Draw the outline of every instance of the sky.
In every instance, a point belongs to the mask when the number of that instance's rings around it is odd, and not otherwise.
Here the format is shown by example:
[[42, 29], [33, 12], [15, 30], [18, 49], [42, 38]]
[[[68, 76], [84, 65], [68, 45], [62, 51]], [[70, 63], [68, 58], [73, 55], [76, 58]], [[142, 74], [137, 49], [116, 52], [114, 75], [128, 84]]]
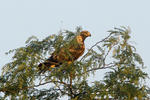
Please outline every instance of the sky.
[[[149, 45], [150, 41], [149, 36], [150, 38], [150, 0], [0, 0], [0, 68], [11, 60], [11, 56], [4, 54], [11, 49], [19, 48], [20, 47], [25, 46], [25, 41], [32, 35], [36, 36], [41, 39], [52, 34], [55, 34], [62, 30], [66, 29], [74, 31], [77, 26], [82, 26], [83, 29], [91, 32], [92, 37], [85, 40], [86, 48], [90, 48], [94, 44], [108, 35], [107, 31], [116, 27], [125, 26], [129, 26], [132, 32], [131, 37], [135, 47], [137, 48], [137, 51], [141, 56], [147, 67], [144, 71], [150, 75], [150, 63], [149, 59], [150, 53], [150, 47]], [[94, 76], [90, 79], [94, 78], [96, 79], [100, 77], [98, 76], [103, 76], [104, 73], [98, 73]], [[146, 80], [147, 84], [150, 84], [150, 80]]]

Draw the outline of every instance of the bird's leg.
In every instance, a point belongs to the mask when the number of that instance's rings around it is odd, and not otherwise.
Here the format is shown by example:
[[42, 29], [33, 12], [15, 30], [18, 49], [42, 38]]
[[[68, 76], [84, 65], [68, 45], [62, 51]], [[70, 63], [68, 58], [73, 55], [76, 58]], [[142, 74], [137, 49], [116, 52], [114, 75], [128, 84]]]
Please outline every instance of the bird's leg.
[[53, 68], [56, 66], [54, 65], [49, 66], [52, 68]]

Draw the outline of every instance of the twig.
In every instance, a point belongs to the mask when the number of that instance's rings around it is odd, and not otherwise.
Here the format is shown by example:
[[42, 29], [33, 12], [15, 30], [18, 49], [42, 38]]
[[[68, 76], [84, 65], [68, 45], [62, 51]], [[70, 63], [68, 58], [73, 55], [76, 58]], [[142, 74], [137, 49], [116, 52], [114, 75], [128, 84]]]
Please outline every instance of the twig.
[[103, 64], [105, 67], [105, 62], [106, 58], [111, 50], [112, 46], [107, 52], [103, 60], [104, 64]]
[[12, 91], [8, 89], [2, 88], [4, 89], [0, 89], [0, 92], [9, 92], [15, 94], [17, 92], [13, 91]]
[[74, 94], [72, 90], [72, 73], [70, 73], [70, 87], [69, 85], [71, 99], [72, 99]]
[[[111, 68], [115, 66], [117, 64], [111, 63], [109, 64], [104, 64], [106, 65], [102, 67], [94, 68], [90, 69], [85, 72], [81, 73], [84, 74], [88, 72], [90, 72], [96, 70], [102, 69]], [[112, 64], [113, 64], [113, 65], [112, 66]]]
[[85, 57], [86, 57], [89, 52], [96, 46], [100, 43], [104, 41], [109, 38], [112, 34], [110, 33], [108, 36], [100, 41], [97, 42], [92, 46], [91, 47], [88, 51], [80, 60], [81, 62], [84, 58]]
[[37, 85], [33, 86], [36, 87], [41, 86], [42, 85], [46, 85], [44, 84], [55, 82], [53, 83], [58, 83], [66, 85], [69, 85], [67, 83], [60, 81], [47, 81], [47, 82]]
[[62, 93], [69, 94], [61, 90], [59, 86], [54, 82], [54, 83], [60, 92]]
[[[59, 83], [65, 85], [69, 86], [68, 85], [68, 84], [64, 82], [58, 81], [48, 81], [37, 85], [26, 87], [24, 87], [21, 89], [18, 90], [26, 90], [26, 89], [38, 87], [46, 84], [54, 82]], [[5, 92], [7, 91], [11, 93], [15, 93], [15, 92], [8, 89], [1, 89], [0, 91]]]

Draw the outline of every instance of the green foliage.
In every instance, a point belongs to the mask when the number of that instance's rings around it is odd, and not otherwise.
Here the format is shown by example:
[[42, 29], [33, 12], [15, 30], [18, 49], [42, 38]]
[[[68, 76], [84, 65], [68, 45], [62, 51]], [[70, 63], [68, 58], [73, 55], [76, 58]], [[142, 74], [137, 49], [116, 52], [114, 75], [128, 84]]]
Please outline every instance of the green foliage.
[[[122, 100], [134, 100], [136, 97], [140, 100], [144, 99], [148, 99], [148, 95], [147, 88], [149, 88], [142, 83], [147, 78], [147, 74], [142, 71], [144, 64], [140, 55], [136, 51], [135, 47], [131, 45], [129, 40], [130, 38], [130, 29], [125, 27], [117, 28], [112, 29], [114, 30], [107, 31], [110, 33], [107, 37], [96, 43], [89, 49], [87, 53], [78, 60], [73, 63], [69, 65], [66, 63], [56, 68], [52, 68], [44, 74], [39, 74], [38, 64], [43, 61], [56, 50], [58, 53], [61, 46], [68, 46], [70, 41], [73, 41], [74, 37], [81, 32], [82, 29], [78, 26], [75, 32], [69, 31], [68, 30], [61, 32], [57, 35], [53, 34], [40, 41], [37, 37], [33, 36], [29, 38], [26, 42], [26, 46], [15, 49], [8, 52], [5, 54], [14, 53], [12, 61], [4, 66], [2, 75], [0, 78], [0, 92], [4, 93], [4, 97], [0, 97], [0, 98], [4, 99], [9, 98], [17, 100], [50, 100], [59, 100], [60, 97], [67, 96], [73, 100], [91, 100], [98, 99], [102, 100], [112, 98]], [[93, 81], [91, 85], [87, 80], [89, 76], [97, 71], [101, 71], [104, 69], [108, 69], [112, 70], [105, 74], [104, 80], [97, 79], [97, 81]]]

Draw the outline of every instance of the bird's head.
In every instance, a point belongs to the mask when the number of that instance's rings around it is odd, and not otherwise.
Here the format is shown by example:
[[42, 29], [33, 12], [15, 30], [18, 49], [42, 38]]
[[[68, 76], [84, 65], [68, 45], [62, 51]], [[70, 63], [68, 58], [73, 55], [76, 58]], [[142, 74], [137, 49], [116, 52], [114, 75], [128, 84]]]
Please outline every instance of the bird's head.
[[85, 30], [83, 31], [81, 31], [80, 35], [86, 38], [87, 37], [91, 36], [90, 32], [89, 32]]

